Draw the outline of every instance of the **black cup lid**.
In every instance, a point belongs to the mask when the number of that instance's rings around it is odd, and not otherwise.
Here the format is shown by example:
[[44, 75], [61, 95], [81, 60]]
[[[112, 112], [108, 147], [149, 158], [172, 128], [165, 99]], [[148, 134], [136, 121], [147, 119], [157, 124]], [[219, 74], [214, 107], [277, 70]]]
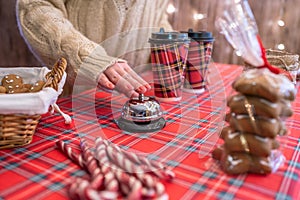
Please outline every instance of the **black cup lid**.
[[188, 42], [190, 41], [189, 37], [187, 33], [175, 32], [165, 32], [164, 28], [160, 28], [160, 31], [155, 33], [153, 33], [151, 34], [151, 38], [149, 40], [150, 43], [160, 43], [158, 44], [166, 43], [183, 42]]
[[212, 32], [202, 31], [193, 31], [193, 29], [188, 29], [188, 31], [181, 31], [181, 33], [187, 33], [190, 38], [197, 41], [201, 40], [202, 41], [214, 41], [214, 36], [213, 38]]

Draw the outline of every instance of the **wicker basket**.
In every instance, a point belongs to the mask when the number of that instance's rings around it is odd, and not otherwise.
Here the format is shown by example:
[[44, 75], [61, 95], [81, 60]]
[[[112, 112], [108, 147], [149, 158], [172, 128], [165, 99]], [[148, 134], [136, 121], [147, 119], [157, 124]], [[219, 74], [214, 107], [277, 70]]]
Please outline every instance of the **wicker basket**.
[[[49, 107], [51, 103], [56, 102], [57, 98], [61, 91], [65, 81], [66, 73], [65, 74], [66, 64], [67, 64], [65, 59], [61, 58], [56, 62], [51, 71], [50, 70], [45, 74], [44, 79], [46, 83], [43, 90], [40, 92], [45, 93], [42, 95], [47, 95], [48, 90], [53, 95], [49, 95], [51, 99], [46, 99], [45, 102], [40, 102], [47, 108], [35, 111], [33, 106], [31, 110], [26, 111], [25, 108], [30, 109], [26, 103], [26, 94], [28, 93], [21, 94], [23, 99], [25, 97], [24, 101], [20, 100], [20, 98], [18, 102], [25, 102], [23, 106], [24, 110], [20, 111], [20, 113], [9, 113], [9, 110], [3, 111], [3, 108], [0, 112], [0, 149], [11, 148], [27, 145], [27, 144], [31, 143], [34, 134], [42, 114], [47, 112]], [[7, 95], [19, 95], [17, 94], [1, 94], [0, 98], [11, 97]], [[29, 93], [27, 98], [33, 98], [35, 94]], [[41, 68], [37, 68], [34, 70], [43, 69]], [[10, 112], [14, 112], [13, 110]], [[28, 112], [28, 114], [25, 113]]]

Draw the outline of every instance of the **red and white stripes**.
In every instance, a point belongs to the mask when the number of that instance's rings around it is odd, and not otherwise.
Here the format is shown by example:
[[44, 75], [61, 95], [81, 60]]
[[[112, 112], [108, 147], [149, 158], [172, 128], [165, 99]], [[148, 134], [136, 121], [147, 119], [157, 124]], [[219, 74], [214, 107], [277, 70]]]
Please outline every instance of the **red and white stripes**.
[[117, 146], [99, 137], [96, 140], [94, 149], [90, 148], [86, 140], [82, 139], [80, 145], [81, 152], [76, 154], [71, 147], [62, 141], [56, 141], [56, 147], [75, 163], [87, 171], [90, 175], [90, 179], [77, 178], [70, 186], [69, 192], [71, 199], [85, 199], [89, 200], [104, 199], [116, 199], [120, 198], [133, 199], [168, 199], [168, 196], [165, 190], [165, 186], [159, 181], [162, 180], [171, 181], [175, 176], [174, 172], [159, 162], [147, 159], [146, 157], [141, 157], [136, 154], [122, 150]]

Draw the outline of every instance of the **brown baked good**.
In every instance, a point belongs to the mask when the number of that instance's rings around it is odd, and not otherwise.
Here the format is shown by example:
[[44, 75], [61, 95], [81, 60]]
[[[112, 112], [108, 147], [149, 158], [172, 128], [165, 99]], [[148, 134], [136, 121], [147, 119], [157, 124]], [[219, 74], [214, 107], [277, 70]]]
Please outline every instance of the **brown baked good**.
[[296, 90], [294, 85], [289, 79], [284, 76], [275, 74], [271, 72], [267, 69], [252, 69], [243, 72], [233, 83], [232, 86], [236, 91], [246, 95], [258, 96], [266, 99], [272, 102], [276, 102], [280, 100], [280, 99], [284, 99], [292, 101], [296, 98]]
[[1, 80], [2, 86], [4, 86], [6, 89], [7, 93], [18, 93], [18, 91], [22, 90], [23, 80], [21, 76], [14, 74], [8, 74], [3, 77], [2, 82]]
[[45, 85], [45, 81], [40, 80], [38, 81], [30, 87], [30, 92], [37, 92], [43, 89], [44, 85]]
[[29, 84], [23, 83], [23, 80], [21, 76], [13, 74], [7, 74], [9, 75], [5, 75], [1, 81], [1, 82], [3, 86], [0, 86], [0, 93], [6, 93], [10, 94], [19, 93], [33, 92], [37, 92], [43, 89], [44, 85], [45, 85], [45, 81], [39, 80], [34, 84]]
[[295, 98], [296, 94], [296, 90], [293, 84], [284, 76], [274, 74], [266, 69], [255, 69], [246, 71], [233, 82], [232, 86], [235, 90], [235, 94], [228, 99], [227, 104], [230, 110], [225, 119], [229, 125], [223, 128], [220, 136], [224, 141], [223, 145], [216, 148], [212, 153], [213, 158], [219, 160], [222, 168], [227, 174], [239, 174], [246, 173], [267, 174], [271, 173], [273, 168], [271, 160], [273, 150], [279, 148], [279, 143], [276, 139], [276, 135], [283, 135], [287, 133], [282, 117], [288, 117], [292, 116], [293, 112], [291, 108], [291, 103]]
[[272, 102], [260, 97], [256, 96], [248, 96], [240, 94], [235, 94], [237, 95], [232, 96], [228, 99], [227, 104], [230, 109], [231, 112], [238, 114], [246, 114], [250, 115], [251, 114], [255, 116], [257, 115], [259, 116], [263, 116], [271, 118], [277, 118], [282, 116], [287, 117], [288, 117], [292, 116], [293, 112], [292, 110], [290, 101], [286, 101], [284, 100], [276, 102]]
[[225, 151], [223, 151], [220, 162], [223, 170], [227, 173], [230, 174], [241, 174], [249, 172], [251, 164], [251, 160], [250, 156], [246, 153], [235, 153], [229, 154]]
[[223, 145], [221, 145], [217, 147], [212, 151], [212, 158], [213, 158], [220, 161], [223, 153], [224, 149]]
[[30, 84], [24, 83], [23, 86], [23, 88], [27, 88], [28, 90], [29, 91], [32, 86], [32, 84]]
[[276, 118], [269, 118], [258, 116], [257, 116], [253, 118], [248, 115], [237, 115], [233, 113], [231, 113], [230, 122], [230, 126], [233, 130], [243, 132], [251, 133], [260, 136], [265, 137], [274, 138], [278, 135], [283, 135], [287, 132], [286, 128], [281, 120]]
[[0, 86], [0, 92], [1, 94], [6, 93], [6, 88], [4, 86]]
[[229, 153], [234, 152], [246, 152], [252, 155], [254, 155], [264, 157], [270, 156], [273, 149], [275, 149], [279, 148], [279, 144], [277, 140], [269, 138], [265, 138], [255, 135], [247, 133], [238, 132], [233, 130], [229, 127], [222, 129], [222, 134], [221, 134], [224, 141], [224, 146]]
[[29, 92], [29, 89], [25, 87], [21, 86], [20, 88], [13, 89], [8, 91], [9, 94], [21, 93], [25, 93]]
[[237, 152], [230, 153], [222, 146], [216, 148], [213, 152], [213, 158], [219, 160], [222, 168], [226, 173], [234, 175], [238, 174], [242, 174], [250, 172], [250, 173], [263, 174], [263, 175], [268, 174], [272, 172], [272, 166], [270, 157], [263, 157], [251, 155], [247, 153], [239, 153], [241, 152], [235, 153]]

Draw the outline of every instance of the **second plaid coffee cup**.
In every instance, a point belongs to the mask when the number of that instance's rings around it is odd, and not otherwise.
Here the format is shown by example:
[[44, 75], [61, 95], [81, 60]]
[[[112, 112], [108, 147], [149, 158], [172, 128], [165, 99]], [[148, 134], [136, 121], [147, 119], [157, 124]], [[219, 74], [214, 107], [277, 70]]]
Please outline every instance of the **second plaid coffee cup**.
[[159, 32], [154, 33], [153, 32], [149, 41], [151, 48], [151, 59], [153, 76], [154, 84], [154, 92], [157, 99], [161, 101], [177, 101], [181, 100], [182, 96], [182, 88], [184, 80], [185, 71], [187, 58], [190, 39], [188, 38], [188, 34], [184, 33], [174, 32], [165, 32], [162, 27]]
[[189, 45], [189, 49], [186, 67], [185, 79], [184, 84], [183, 90], [187, 92], [198, 94], [205, 92], [207, 82], [206, 79], [208, 66], [211, 60], [211, 56], [213, 48], [214, 39], [211, 32], [203, 31], [194, 32], [191, 28], [186, 32], [182, 31], [182, 33], [187, 33], [191, 41]]

